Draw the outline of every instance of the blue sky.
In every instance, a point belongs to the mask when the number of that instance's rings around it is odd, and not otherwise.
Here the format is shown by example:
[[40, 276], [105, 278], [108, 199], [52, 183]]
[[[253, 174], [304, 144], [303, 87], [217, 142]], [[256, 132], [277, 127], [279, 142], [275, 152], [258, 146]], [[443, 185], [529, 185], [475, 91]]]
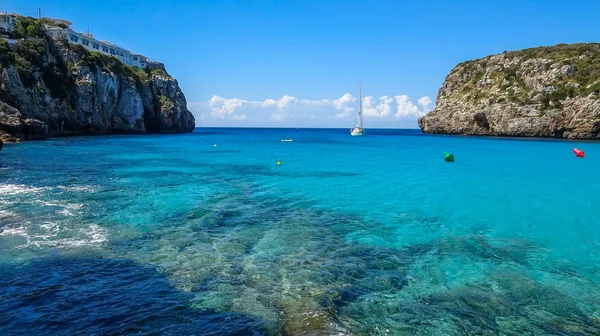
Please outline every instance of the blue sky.
[[561, 1], [539, 0], [390, 1], [386, 0], [356, 1], [351, 0], [243, 1], [86, 0], [0, 0], [0, 9], [34, 16], [40, 7], [44, 16], [65, 18], [74, 23], [73, 28], [82, 32], [88, 28], [95, 36], [165, 63], [168, 71], [179, 81], [199, 125], [239, 126], [348, 127], [353, 125], [358, 79], [362, 82], [365, 110], [365, 127], [416, 127], [416, 117], [433, 108], [438, 90], [448, 72], [459, 62], [509, 50], [561, 43], [598, 42], [600, 31], [600, 1], [582, 0]]

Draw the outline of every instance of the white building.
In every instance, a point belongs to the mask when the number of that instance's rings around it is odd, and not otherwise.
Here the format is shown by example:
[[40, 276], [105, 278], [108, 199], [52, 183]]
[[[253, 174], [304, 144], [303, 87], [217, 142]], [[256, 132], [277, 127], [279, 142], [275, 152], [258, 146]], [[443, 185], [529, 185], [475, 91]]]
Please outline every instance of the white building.
[[13, 22], [14, 16], [13, 14], [4, 13], [0, 13], [0, 35], [7, 35], [10, 30], [11, 32], [14, 28]]
[[142, 55], [134, 54], [130, 51], [106, 41], [100, 41], [94, 38], [92, 34], [86, 33], [80, 33], [73, 31], [70, 27], [72, 23], [66, 20], [58, 19], [46, 19], [54, 23], [51, 25], [46, 24], [46, 29], [51, 37], [56, 40], [62, 37], [68, 38], [69, 43], [79, 44], [91, 51], [98, 52], [107, 55], [114, 56], [125, 64], [131, 66], [135, 66], [144, 69], [147, 67], [148, 59]]

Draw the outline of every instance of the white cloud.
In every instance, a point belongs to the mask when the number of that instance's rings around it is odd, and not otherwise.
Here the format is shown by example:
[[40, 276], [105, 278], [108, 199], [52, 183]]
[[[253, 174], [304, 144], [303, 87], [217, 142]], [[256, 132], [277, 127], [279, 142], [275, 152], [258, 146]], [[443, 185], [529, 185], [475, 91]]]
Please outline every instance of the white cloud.
[[237, 98], [230, 99], [226, 99], [216, 95], [214, 95], [208, 102], [208, 106], [211, 108], [213, 116], [221, 118], [230, 117], [235, 120], [239, 120], [242, 115], [234, 114], [235, 111], [244, 105], [251, 102]]
[[[348, 106], [356, 101], [356, 98], [352, 97], [352, 95], [348, 93], [346, 93], [340, 98], [336, 100], [333, 100], [333, 105], [336, 109], [340, 110], [344, 110], [348, 108]], [[321, 100], [327, 102], [329, 102], [326, 100]]]
[[387, 96], [383, 96], [379, 98], [379, 104], [376, 104], [374, 97], [368, 95], [363, 101], [363, 112], [365, 117], [373, 116], [374, 117], [385, 118], [389, 115], [392, 110], [391, 104], [393, 100], [393, 98]]
[[432, 101], [429, 97], [425, 96], [418, 99], [417, 104], [421, 106], [421, 107], [424, 111], [428, 112], [432, 109], [431, 107]]
[[269, 99], [265, 100], [261, 105], [264, 107], [275, 107], [280, 111], [282, 111], [287, 107], [296, 105], [298, 103], [298, 99], [294, 97], [286, 95], [285, 95], [280, 99], [279, 100]]
[[430, 111], [431, 98], [425, 96], [418, 99], [417, 104], [421, 106], [421, 108], [413, 104], [407, 95], [399, 95], [394, 97], [397, 103], [396, 114], [395, 113], [396, 118], [412, 118], [417, 119], [425, 114]]
[[[300, 127], [350, 127], [355, 118], [357, 99], [348, 93], [336, 99], [319, 99], [315, 100], [299, 99], [293, 96], [285, 95], [279, 99], [267, 99], [263, 101], [255, 101], [236, 98], [226, 98], [215, 95], [206, 102], [190, 102], [187, 107], [195, 114], [198, 126], [277, 126]], [[411, 101], [407, 95], [383, 96], [378, 98], [367, 96], [363, 98], [363, 109], [365, 120], [365, 127], [416, 127], [416, 119], [432, 109], [432, 101], [429, 97], [425, 96], [418, 99], [416, 105]]]

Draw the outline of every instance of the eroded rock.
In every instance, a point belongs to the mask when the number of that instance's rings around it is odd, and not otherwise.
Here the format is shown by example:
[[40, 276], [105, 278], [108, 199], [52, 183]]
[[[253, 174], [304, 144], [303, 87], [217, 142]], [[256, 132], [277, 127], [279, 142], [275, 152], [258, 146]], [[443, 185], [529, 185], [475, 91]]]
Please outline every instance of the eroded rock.
[[419, 127], [426, 133], [538, 137], [554, 137], [576, 139], [596, 139], [600, 137], [600, 81], [595, 74], [600, 73], [600, 44], [588, 43], [535, 48], [489, 56], [484, 58], [459, 64], [449, 73], [438, 94], [435, 109], [418, 120]]

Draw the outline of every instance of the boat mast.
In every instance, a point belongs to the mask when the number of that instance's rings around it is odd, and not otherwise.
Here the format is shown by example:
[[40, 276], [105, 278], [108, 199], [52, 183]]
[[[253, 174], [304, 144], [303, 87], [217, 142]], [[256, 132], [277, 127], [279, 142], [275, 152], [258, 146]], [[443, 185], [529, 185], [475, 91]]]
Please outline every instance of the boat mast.
[[358, 111], [359, 115], [359, 126], [362, 130], [363, 126], [362, 108], [362, 102], [361, 89], [360, 80], [359, 83], [359, 99], [358, 97], [359, 109]]

